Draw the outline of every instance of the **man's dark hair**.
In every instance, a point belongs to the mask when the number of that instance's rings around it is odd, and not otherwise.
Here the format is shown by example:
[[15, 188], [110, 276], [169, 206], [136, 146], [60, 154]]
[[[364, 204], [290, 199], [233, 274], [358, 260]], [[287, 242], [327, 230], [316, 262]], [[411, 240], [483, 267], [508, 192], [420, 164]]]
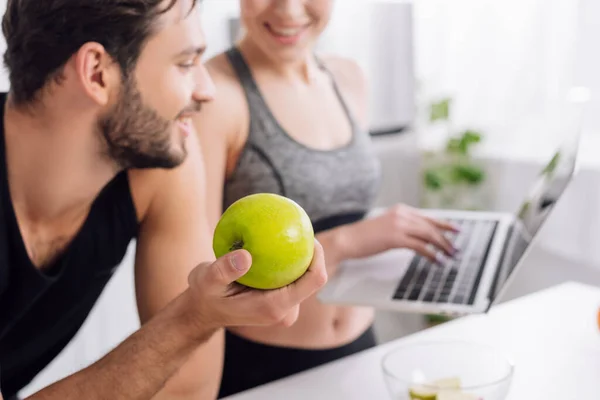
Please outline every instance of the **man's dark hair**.
[[[7, 49], [4, 55], [4, 63], [9, 73], [12, 97], [16, 104], [25, 104], [33, 101], [37, 93], [51, 79], [59, 77], [62, 68], [73, 54], [86, 42], [97, 42], [103, 45], [108, 53], [120, 66], [125, 77], [134, 69], [147, 39], [154, 33], [159, 17], [173, 7], [180, 0], [88, 0], [8, 0], [6, 12], [2, 21], [2, 28], [6, 41]], [[192, 0], [192, 8], [200, 1]]]

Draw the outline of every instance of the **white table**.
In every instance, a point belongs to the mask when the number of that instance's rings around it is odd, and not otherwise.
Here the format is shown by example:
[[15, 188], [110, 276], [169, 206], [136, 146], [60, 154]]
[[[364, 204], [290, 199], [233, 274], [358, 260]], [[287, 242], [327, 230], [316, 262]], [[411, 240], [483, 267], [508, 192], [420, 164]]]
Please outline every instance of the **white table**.
[[267, 400], [271, 399], [300, 400], [366, 400], [385, 400], [390, 398], [381, 373], [381, 358], [395, 346], [415, 342], [443, 339], [469, 340], [492, 345], [507, 353], [515, 363], [515, 374], [507, 400], [568, 400], [600, 398], [600, 330], [597, 324], [597, 315], [600, 304], [600, 288], [573, 283], [567, 283], [494, 307], [489, 314], [462, 318], [408, 337], [400, 339], [314, 369], [229, 397], [228, 400]]

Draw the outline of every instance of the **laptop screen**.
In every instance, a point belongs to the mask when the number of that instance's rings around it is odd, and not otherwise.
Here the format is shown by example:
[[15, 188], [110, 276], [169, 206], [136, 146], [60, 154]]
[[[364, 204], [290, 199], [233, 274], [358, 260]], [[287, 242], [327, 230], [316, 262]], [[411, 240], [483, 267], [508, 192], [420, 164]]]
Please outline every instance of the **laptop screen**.
[[509, 237], [505, 244], [505, 250], [502, 257], [500, 267], [490, 292], [490, 307], [503, 288], [505, 284], [520, 262], [529, 245], [546, 220], [568, 185], [575, 171], [579, 144], [579, 132], [571, 138], [558, 150], [554, 154], [549, 161], [540, 172], [519, 208], [516, 214], [515, 222], [509, 231]]

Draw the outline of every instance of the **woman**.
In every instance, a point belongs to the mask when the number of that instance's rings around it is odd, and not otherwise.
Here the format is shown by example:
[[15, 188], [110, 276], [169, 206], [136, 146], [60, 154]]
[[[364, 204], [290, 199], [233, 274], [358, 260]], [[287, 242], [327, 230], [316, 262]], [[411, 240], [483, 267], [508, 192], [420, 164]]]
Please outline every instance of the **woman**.
[[[450, 255], [455, 252], [443, 232], [452, 229], [450, 225], [426, 218], [409, 207], [398, 205], [377, 218], [364, 219], [365, 214], [372, 206], [378, 189], [380, 169], [367, 134], [367, 83], [359, 67], [351, 61], [335, 57], [319, 58], [312, 53], [315, 43], [329, 21], [334, 0], [241, 0], [241, 17], [246, 34], [236, 47], [208, 61], [207, 65], [217, 87], [217, 97], [195, 121], [206, 163], [209, 219], [214, 227], [224, 209], [241, 197], [258, 192], [279, 193], [296, 201], [306, 210], [314, 224], [316, 235], [325, 250], [329, 275], [335, 274], [337, 265], [345, 259], [369, 256], [393, 248], [410, 248], [434, 260], [439, 260], [441, 252]], [[374, 346], [375, 340], [372, 329], [374, 312], [369, 308], [326, 306], [313, 297], [301, 305], [299, 318], [293, 327], [250, 327], [231, 329], [226, 334], [225, 356], [220, 398]]]

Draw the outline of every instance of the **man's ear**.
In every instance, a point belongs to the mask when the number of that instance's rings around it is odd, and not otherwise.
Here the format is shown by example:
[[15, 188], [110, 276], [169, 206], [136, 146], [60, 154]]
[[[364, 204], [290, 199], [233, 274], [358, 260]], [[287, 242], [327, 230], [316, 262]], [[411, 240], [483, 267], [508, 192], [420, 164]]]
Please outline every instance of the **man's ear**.
[[118, 86], [121, 79], [121, 75], [119, 66], [100, 43], [93, 42], [89, 42], [82, 45], [75, 55], [73, 59], [76, 75], [82, 88], [90, 98], [101, 106], [107, 105], [111, 97], [111, 92], [118, 90]]

